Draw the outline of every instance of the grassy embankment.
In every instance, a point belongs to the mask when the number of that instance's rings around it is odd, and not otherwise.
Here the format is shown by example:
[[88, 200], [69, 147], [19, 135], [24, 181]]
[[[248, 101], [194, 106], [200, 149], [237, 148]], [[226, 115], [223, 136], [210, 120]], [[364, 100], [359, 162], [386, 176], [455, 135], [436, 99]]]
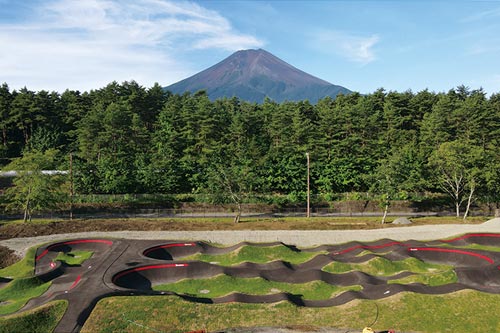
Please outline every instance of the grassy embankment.
[[348, 290], [357, 291], [362, 289], [360, 285], [355, 285], [347, 287], [339, 287], [320, 281], [315, 281], [307, 283], [294, 284], [270, 281], [263, 278], [237, 278], [225, 275], [220, 275], [213, 278], [203, 279], [184, 280], [176, 283], [156, 286], [152, 289], [160, 291], [172, 291], [184, 294], [194, 295], [200, 297], [207, 297], [214, 298], [226, 295], [235, 292], [253, 295], [263, 295], [279, 293], [283, 292], [295, 295], [299, 295], [302, 299], [315, 300], [327, 299]]
[[[34, 261], [36, 248], [31, 248], [23, 259], [10, 266], [0, 270], [0, 277], [12, 280], [7, 285], [0, 289], [0, 315], [12, 314], [20, 309], [32, 298], [42, 295], [49, 287], [51, 282], [44, 283], [34, 276]], [[23, 313], [0, 317], [0, 332], [51, 332], [55, 327], [63, 315], [66, 308], [66, 302], [60, 301], [58, 302], [52, 302], [41, 307]]]
[[[5, 287], [0, 289], [0, 315], [10, 314], [19, 310], [31, 299], [42, 295], [50, 286], [52, 282], [43, 282], [34, 276], [34, 262], [36, 247], [28, 250], [27, 255], [21, 260], [10, 266], [0, 270], [0, 278], [12, 279]], [[59, 253], [55, 260], [61, 261], [71, 266], [80, 265], [94, 254], [92, 251], [74, 251], [66, 253]]]
[[0, 317], [0, 333], [27, 332], [38, 332], [42, 333], [52, 332], [62, 317], [66, 309], [67, 305], [67, 301], [53, 301], [35, 309], [23, 313]]
[[93, 253], [93, 251], [72, 251], [66, 253], [60, 252], [54, 260], [55, 261], [60, 261], [65, 263], [69, 266], [78, 266], [82, 264], [84, 262], [92, 257]]
[[[219, 297], [235, 292], [256, 295], [271, 294], [281, 292], [299, 295], [304, 299], [316, 300], [321, 299], [328, 299], [348, 290], [357, 291], [363, 289], [358, 285], [343, 287], [333, 286], [320, 281], [298, 284], [294, 284], [271, 281], [261, 278], [240, 278], [224, 275], [220, 275], [215, 277], [202, 279], [188, 279], [173, 283], [154, 286], [153, 290], [170, 291], [202, 297]], [[410, 276], [401, 279], [389, 281], [389, 283], [421, 283], [433, 286], [456, 282], [457, 278], [452, 266], [432, 264], [424, 262], [414, 258], [410, 258], [399, 261], [393, 261], [377, 256], [365, 262], [357, 264], [345, 263], [334, 261], [322, 268], [323, 271], [333, 273], [344, 273], [352, 271], [359, 271], [376, 276], [390, 276], [405, 271], [415, 273]], [[327, 252], [323, 251], [314, 252], [296, 251], [282, 245], [269, 247], [245, 246], [228, 253], [215, 255], [197, 254], [184, 258], [188, 260], [195, 260], [213, 263], [224, 266], [232, 266], [245, 262], [264, 263], [281, 260], [290, 264], [300, 264]]]
[[0, 277], [4, 278], [13, 279], [6, 286], [0, 289], [0, 314], [3, 315], [15, 312], [21, 308], [32, 298], [42, 295], [49, 287], [51, 283], [49, 282], [45, 283], [33, 276], [34, 266], [34, 259], [36, 248], [32, 248], [22, 260], [10, 266], [0, 270]]

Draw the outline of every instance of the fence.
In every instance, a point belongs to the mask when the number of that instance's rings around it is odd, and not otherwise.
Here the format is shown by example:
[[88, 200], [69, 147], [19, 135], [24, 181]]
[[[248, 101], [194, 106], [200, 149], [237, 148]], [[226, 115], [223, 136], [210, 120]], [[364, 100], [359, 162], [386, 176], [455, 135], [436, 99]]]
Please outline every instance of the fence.
[[[181, 209], [162, 209], [125, 209], [109, 210], [86, 212], [73, 212], [73, 219], [94, 219], [117, 218], [228, 218], [236, 216], [236, 212], [231, 210], [221, 211], [215, 211], [209, 208]], [[270, 218], [291, 217], [306, 217], [306, 208], [293, 208], [266, 210], [242, 210], [242, 217]], [[311, 207], [311, 217], [375, 217], [384, 215], [382, 211], [359, 212], [339, 212], [333, 209], [325, 208], [317, 208]], [[443, 212], [439, 213], [433, 212], [423, 212], [399, 211], [397, 212], [389, 212], [388, 216], [411, 216], [415, 217], [420, 216], [442, 216], [453, 215], [453, 212]], [[69, 219], [71, 213], [67, 212], [55, 212], [34, 214], [32, 218], [49, 219]], [[16, 215], [0, 215], [0, 220], [23, 219], [22, 214]]]

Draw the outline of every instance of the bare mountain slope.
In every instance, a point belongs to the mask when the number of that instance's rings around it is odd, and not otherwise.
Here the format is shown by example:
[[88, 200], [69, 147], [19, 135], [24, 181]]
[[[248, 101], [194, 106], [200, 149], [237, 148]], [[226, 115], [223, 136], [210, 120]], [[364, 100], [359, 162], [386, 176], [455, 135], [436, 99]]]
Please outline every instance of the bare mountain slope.
[[238, 51], [217, 64], [199, 73], [165, 88], [174, 93], [194, 92], [205, 89], [212, 100], [223, 97], [238, 97], [243, 100], [260, 103], [267, 97], [277, 102], [290, 101], [308, 100], [312, 103], [316, 103], [320, 99], [327, 96], [334, 97], [340, 93], [347, 94], [351, 91], [340, 86], [329, 83], [304, 72], [283, 61], [265, 50], [246, 50]]

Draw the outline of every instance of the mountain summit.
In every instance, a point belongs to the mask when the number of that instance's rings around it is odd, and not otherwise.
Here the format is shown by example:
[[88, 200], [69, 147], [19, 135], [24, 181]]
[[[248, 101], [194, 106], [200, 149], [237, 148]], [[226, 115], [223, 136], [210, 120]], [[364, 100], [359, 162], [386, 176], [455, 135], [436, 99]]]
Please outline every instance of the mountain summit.
[[304, 72], [294, 67], [263, 49], [257, 50], [245, 50], [237, 51], [227, 58], [213, 66], [190, 77], [169, 86], [163, 89], [180, 94], [187, 92], [194, 92], [205, 89], [212, 100], [223, 97], [231, 97], [235, 96], [243, 100], [260, 103], [267, 97], [277, 102], [308, 100], [312, 103], [316, 103], [320, 99], [327, 96], [334, 97], [340, 93], [346, 94], [352, 92], [342, 86], [334, 85]]

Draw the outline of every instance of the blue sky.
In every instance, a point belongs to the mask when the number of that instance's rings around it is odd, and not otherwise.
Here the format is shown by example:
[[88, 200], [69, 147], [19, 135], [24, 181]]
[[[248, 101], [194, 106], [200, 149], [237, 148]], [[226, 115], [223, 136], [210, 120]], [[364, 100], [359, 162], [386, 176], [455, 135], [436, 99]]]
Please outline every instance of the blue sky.
[[263, 48], [298, 68], [327, 81], [366, 94], [382, 87], [387, 90], [404, 91], [410, 89], [416, 92], [427, 88], [432, 91], [446, 91], [462, 84], [474, 89], [482, 88], [489, 94], [500, 92], [500, 1], [445, 0], [397, 1], [355, 1], [248, 1], [91, 0], [0, 0], [0, 82], [7, 82], [12, 90], [25, 86], [33, 90], [55, 90], [61, 92], [67, 88], [82, 91], [100, 88], [112, 81], [134, 80], [148, 88], [156, 82], [166, 86], [196, 73], [220, 61], [238, 49]]

